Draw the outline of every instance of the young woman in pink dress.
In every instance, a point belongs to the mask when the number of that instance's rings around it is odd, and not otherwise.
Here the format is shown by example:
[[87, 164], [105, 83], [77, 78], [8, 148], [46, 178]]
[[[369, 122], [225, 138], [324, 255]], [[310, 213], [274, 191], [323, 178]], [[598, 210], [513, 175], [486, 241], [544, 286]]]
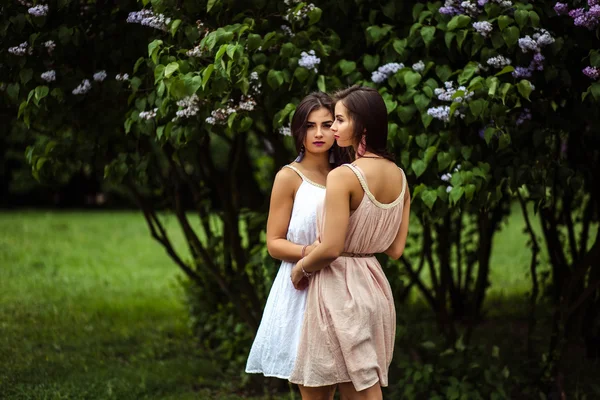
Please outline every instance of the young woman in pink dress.
[[295, 367], [289, 380], [301, 386], [304, 400], [327, 399], [336, 384], [343, 399], [382, 400], [381, 387], [388, 386], [388, 369], [392, 359], [395, 335], [396, 317], [391, 287], [374, 253], [385, 253], [396, 260], [402, 255], [407, 238], [410, 207], [410, 197], [404, 172], [398, 168], [386, 149], [388, 131], [386, 106], [378, 92], [370, 88], [355, 86], [336, 93], [335, 120], [331, 128], [340, 147], [353, 147], [356, 155], [355, 161], [335, 169], [327, 176], [325, 203], [317, 224], [321, 241], [314, 250], [295, 265], [291, 274], [292, 282], [297, 289], [303, 289], [302, 280], [309, 278], [306, 309]]

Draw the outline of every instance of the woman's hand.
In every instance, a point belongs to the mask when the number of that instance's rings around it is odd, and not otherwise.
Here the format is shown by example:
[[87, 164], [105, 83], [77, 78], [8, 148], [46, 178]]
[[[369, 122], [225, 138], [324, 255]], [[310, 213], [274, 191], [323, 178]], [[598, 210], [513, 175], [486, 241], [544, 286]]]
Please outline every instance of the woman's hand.
[[297, 290], [303, 290], [307, 288], [309, 283], [308, 278], [305, 277], [303, 271], [302, 273], [301, 259], [293, 268], [291, 274], [291, 279], [294, 286]]
[[305, 256], [309, 255], [320, 243], [320, 241], [318, 237], [317, 240], [310, 245], [307, 246], [305, 252]]

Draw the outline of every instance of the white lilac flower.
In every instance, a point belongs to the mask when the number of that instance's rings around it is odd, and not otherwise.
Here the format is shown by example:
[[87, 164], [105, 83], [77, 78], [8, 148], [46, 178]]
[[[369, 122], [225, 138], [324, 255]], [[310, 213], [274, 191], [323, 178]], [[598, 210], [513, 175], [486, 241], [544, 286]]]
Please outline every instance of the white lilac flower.
[[396, 73], [400, 69], [404, 68], [404, 64], [400, 63], [389, 63], [379, 67], [378, 70], [372, 73], [372, 81], [376, 83], [381, 83], [388, 79], [392, 74]]
[[101, 82], [105, 80], [107, 76], [107, 75], [106, 71], [102, 70], [95, 73], [94, 72], [93, 79], [96, 81]]
[[321, 62], [320, 58], [316, 57], [315, 52], [314, 50], [310, 50], [307, 54], [307, 52], [303, 52], [302, 51], [300, 60], [298, 61], [298, 65], [305, 68], [314, 70], [314, 72], [317, 72], [317, 65]]
[[498, 56], [489, 58], [487, 61], [487, 64], [495, 68], [502, 68], [511, 64], [511, 60], [501, 55]]
[[24, 56], [26, 54], [30, 54], [32, 53], [32, 49], [28, 47], [28, 43], [27, 41], [22, 43], [18, 46], [10, 47], [8, 50], [8, 52], [14, 55], [20, 56]]
[[289, 6], [295, 5], [296, 4], [300, 2], [300, 0], [284, 0], [284, 3]]
[[446, 173], [441, 176], [441, 180], [445, 182], [449, 182], [451, 179], [452, 175], [450, 173]]
[[33, 6], [32, 5], [32, 3], [28, 1], [24, 0], [18, 0], [18, 2], [22, 5], [29, 7]]
[[257, 104], [255, 100], [250, 96], [242, 96], [242, 98], [239, 104], [238, 105], [238, 109], [246, 111], [252, 111], [256, 105]]
[[178, 118], [188, 118], [193, 116], [197, 114], [199, 110], [198, 102], [199, 100], [198, 95], [194, 94], [186, 97], [184, 99], [177, 101], [177, 105], [182, 108], [175, 113]]
[[457, 172], [461, 170], [461, 164], [457, 164], [454, 169], [454, 172]]
[[528, 35], [524, 36], [526, 37], [520, 38], [518, 39], [518, 43], [523, 53], [525, 53], [529, 51], [534, 52], [539, 52], [540, 50], [539, 46], [537, 41], [532, 38]]
[[541, 28], [536, 30], [538, 31], [533, 35], [533, 40], [534, 38], [537, 42], [538, 46], [541, 47], [549, 45], [555, 42], [555, 40], [546, 29]]
[[288, 126], [283, 127], [279, 128], [279, 133], [284, 136], [291, 136], [291, 128]]
[[435, 118], [445, 122], [448, 122], [450, 118], [450, 107], [448, 106], [437, 106], [439, 107], [434, 107], [430, 108], [427, 110], [427, 114]]
[[446, 192], [449, 193], [452, 191], [453, 187], [451, 186], [447, 186], [446, 188]]
[[484, 37], [488, 37], [490, 33], [491, 33], [493, 29], [493, 25], [488, 21], [482, 21], [478, 22], [475, 22], [472, 24], [474, 29], [481, 35]]
[[51, 82], [56, 80], [56, 74], [54, 70], [50, 70], [43, 73], [42, 73], [40, 77], [47, 82]]
[[186, 52], [186, 55], [190, 57], [201, 57], [202, 55], [202, 50], [200, 45], [198, 45], [191, 49]]
[[480, 12], [477, 4], [476, 3], [472, 3], [468, 0], [466, 0], [461, 2], [460, 6], [464, 11], [464, 13], [472, 17], [477, 16]]
[[49, 9], [48, 5], [37, 5], [37, 6], [29, 8], [28, 11], [29, 14], [35, 16], [39, 17], [42, 16], [46, 16], [48, 13]]
[[216, 124], [216, 119], [213, 117], [207, 117], [205, 121], [207, 123], [212, 125]]
[[292, 37], [294, 37], [295, 36], [293, 32], [289, 26], [285, 25], [281, 25], [281, 28], [286, 35]]
[[134, 12], [130, 12], [126, 21], [129, 23], [135, 23], [161, 30], [166, 31], [168, 30], [168, 26], [172, 20], [170, 18], [166, 17], [162, 14], [155, 14], [150, 10], [145, 9], [143, 10]]
[[418, 62], [412, 65], [412, 69], [417, 72], [421, 72], [425, 69], [425, 65], [423, 61], [421, 60], [418, 61]]
[[[301, 9], [294, 12], [294, 6], [287, 10], [287, 14], [283, 16], [284, 20], [291, 22], [297, 21], [301, 21], [307, 17], [309, 12], [315, 9], [315, 5], [311, 3], [309, 4], [305, 4]], [[294, 5], [297, 3], [293, 3]]]
[[87, 79], [83, 80], [81, 84], [75, 88], [72, 92], [75, 95], [85, 94], [91, 90], [91, 85], [90, 80]]
[[[448, 80], [445, 84], [445, 88], [438, 88], [434, 89], [434, 93], [438, 99], [443, 101], [460, 103], [465, 102], [471, 98], [475, 93], [472, 91], [468, 91], [466, 87], [461, 85], [456, 88], [453, 87], [454, 83]], [[462, 91], [464, 94], [455, 98], [453, 98], [457, 91]]]
[[122, 74], [117, 74], [115, 77], [116, 80], [119, 81], [127, 81], [129, 79], [129, 75], [126, 73]]
[[155, 118], [157, 114], [158, 108], [154, 108], [154, 109], [150, 111], [146, 111], [140, 112], [139, 117], [143, 119], [149, 120]]
[[250, 89], [252, 93], [257, 95], [261, 93], [261, 90], [262, 84], [260, 81], [259, 76], [257, 72], [252, 72], [250, 75]]
[[49, 40], [43, 43], [45, 48], [46, 46], [48, 53], [50, 53], [55, 49], [56, 45], [54, 41], [53, 40]]

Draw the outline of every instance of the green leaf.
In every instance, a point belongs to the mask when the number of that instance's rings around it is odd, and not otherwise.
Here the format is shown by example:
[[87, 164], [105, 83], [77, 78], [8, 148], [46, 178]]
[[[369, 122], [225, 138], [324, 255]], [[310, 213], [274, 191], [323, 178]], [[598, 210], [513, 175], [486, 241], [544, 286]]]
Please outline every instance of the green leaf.
[[406, 51], [406, 47], [408, 46], [408, 42], [407, 39], [395, 39], [392, 44], [392, 45], [394, 49], [401, 57], [405, 55]]
[[489, 127], [487, 127], [484, 131], [484, 138], [487, 144], [489, 144], [491, 140], [494, 136], [496, 133], [496, 128], [491, 126]]
[[438, 170], [439, 171], [444, 171], [450, 164], [452, 160], [452, 156], [449, 153], [445, 152], [441, 152], [437, 154]]
[[371, 72], [376, 69], [378, 65], [380, 60], [379, 55], [372, 56], [368, 54], [365, 54], [363, 58], [363, 64], [367, 71]]
[[527, 80], [523, 79], [517, 84], [517, 88], [522, 97], [528, 100], [530, 100], [530, 95], [533, 89], [532, 88], [531, 83]]
[[245, 132], [249, 130], [252, 125], [253, 121], [251, 117], [247, 116], [245, 117], [244, 117], [240, 123], [240, 126], [239, 131], [241, 132]]
[[504, 149], [509, 146], [511, 142], [511, 138], [509, 134], [505, 133], [503, 133], [499, 138], [499, 148], [500, 150]]
[[483, 112], [487, 106], [487, 101], [483, 99], [479, 99], [469, 102], [469, 107], [471, 111], [475, 117], [479, 117]]
[[433, 117], [430, 115], [426, 113], [421, 113], [421, 120], [424, 127], [426, 128], [430, 125], [433, 120]]
[[39, 101], [48, 95], [49, 91], [49, 88], [46, 86], [39, 86], [35, 88], [35, 98], [34, 100], [35, 104], [39, 104]]
[[514, 71], [514, 67], [510, 65], [507, 65], [499, 72], [494, 75], [495, 76], [499, 76], [503, 75], [507, 73], [510, 73]]
[[474, 74], [478, 71], [478, 64], [474, 62], [469, 62], [465, 67], [461, 73], [458, 78], [458, 82], [460, 85], [464, 85], [467, 81], [469, 81]]
[[451, 203], [456, 204], [464, 194], [464, 188], [461, 186], [454, 186], [450, 192], [450, 197]]
[[250, 35], [249, 33], [246, 43], [248, 47], [248, 51], [253, 51], [260, 47], [262, 40], [261, 36], [257, 34], [251, 33]]
[[502, 31], [514, 21], [512, 18], [506, 15], [501, 15], [498, 19], [498, 24], [501, 31]]
[[407, 88], [413, 88], [417, 86], [421, 80], [422, 76], [418, 72], [409, 71], [404, 74], [404, 78]]
[[427, 148], [424, 155], [424, 160], [428, 165], [435, 155], [437, 151], [437, 147], [435, 146], [431, 146]]
[[317, 80], [317, 86], [321, 92], [326, 92], [326, 89], [325, 76], [320, 74]]
[[347, 75], [354, 71], [356, 68], [356, 63], [353, 61], [341, 60], [339, 64], [343, 76]]
[[297, 67], [294, 72], [294, 77], [301, 83], [303, 83], [309, 76], [309, 72], [306, 68], [302, 67]]
[[590, 62], [592, 66], [596, 67], [600, 67], [600, 52], [596, 51], [598, 50], [593, 50], [591, 51], [590, 52]]
[[211, 10], [220, 0], [208, 0], [207, 5], [207, 12], [210, 12]]
[[523, 28], [527, 23], [529, 16], [529, 15], [528, 11], [521, 9], [516, 11], [515, 10], [514, 16], [515, 14], [515, 19], [520, 28]]
[[171, 62], [165, 67], [164, 74], [166, 78], [168, 78], [172, 76], [175, 71], [179, 70], [179, 64], [176, 62]]
[[238, 45], [234, 44], [230, 44], [226, 46], [228, 47], [227, 48], [226, 52], [229, 58], [233, 59], [236, 51], [238, 47]]
[[215, 56], [214, 62], [217, 63], [223, 56], [227, 50], [228, 44], [225, 44], [221, 45]]
[[427, 108], [431, 101], [431, 99], [427, 96], [426, 95], [421, 93], [417, 93], [413, 98], [415, 104], [420, 112], [424, 112]]
[[374, 43], [376, 43], [381, 40], [388, 34], [392, 27], [391, 25], [384, 25], [380, 27], [381, 26], [371, 25], [373, 26], [369, 26], [366, 30], [367, 38], [369, 39]]
[[309, 25], [312, 25], [316, 23], [321, 19], [322, 11], [320, 8], [316, 7], [313, 8], [313, 9], [309, 11], [308, 15], [309, 19]]
[[518, 41], [520, 33], [519, 28], [515, 26], [510, 26], [503, 31], [503, 37], [507, 45], [510, 47], [514, 46]]
[[389, 114], [395, 110], [398, 104], [397, 102], [391, 99], [384, 99], [384, 100], [386, 107], [387, 113]]
[[288, 103], [282, 110], [275, 115], [275, 120], [276, 118], [274, 125], [276, 126], [282, 126], [285, 120], [296, 108], [295, 104], [291, 103]]
[[423, 160], [418, 159], [414, 159], [411, 164], [411, 167], [414, 172], [416, 177], [418, 177], [422, 175], [425, 171], [427, 169], [427, 165], [425, 161]]
[[160, 140], [162, 137], [164, 133], [165, 127], [165, 125], [162, 125], [157, 127], [156, 132], [157, 138]]
[[465, 198], [469, 201], [471, 201], [474, 195], [476, 188], [477, 187], [473, 184], [467, 184], [464, 189], [465, 191]]
[[21, 83], [24, 85], [26, 85], [31, 79], [33, 75], [33, 70], [29, 68], [25, 69], [22, 69], [19, 74]]
[[417, 3], [413, 6], [412, 11], [412, 17], [415, 22], [419, 17], [419, 16], [425, 7], [425, 5], [421, 3]]
[[538, 14], [534, 11], [529, 11], [529, 17], [531, 21], [532, 26], [535, 27], [539, 27], [540, 19]]
[[416, 141], [417, 145], [423, 149], [427, 148], [428, 142], [428, 138], [427, 134], [423, 133], [417, 136], [416, 137]]
[[448, 79], [452, 74], [452, 69], [447, 65], [437, 65], [436, 68], [436, 74], [442, 82], [446, 82]]
[[163, 43], [163, 41], [157, 39], [148, 44], [148, 55], [152, 60], [156, 65], [158, 56], [158, 52]]
[[434, 190], [424, 190], [420, 196], [424, 204], [431, 210], [437, 199], [437, 192]]
[[464, 30], [460, 30], [457, 34], [457, 45], [459, 50], [461, 49], [464, 42], [467, 36], [469, 31], [466, 29], [462, 29]]
[[142, 82], [140, 78], [136, 76], [137, 77], [133, 77], [130, 81], [130, 84], [133, 90], [136, 91], [138, 90], [142, 83]]
[[451, 47], [452, 41], [456, 36], [457, 35], [453, 32], [446, 32], [445, 35], [445, 43], [448, 49], [452, 48]]
[[272, 89], [276, 89], [280, 87], [284, 82], [284, 76], [282, 72], [280, 71], [274, 70], [270, 70], [267, 76], [267, 82]]
[[424, 42], [427, 47], [429, 47], [430, 43], [434, 40], [435, 36], [436, 28], [433, 26], [424, 26], [421, 30], [420, 32]]
[[146, 59], [144, 57], [140, 57], [136, 62], [134, 65], [133, 72], [134, 73], [136, 73], [141, 65], [141, 64], [145, 62]]
[[590, 90], [593, 96], [596, 101], [600, 101], [600, 83], [596, 82], [597, 83], [593, 83], [590, 87]]
[[182, 21], [179, 19], [177, 19], [173, 21], [170, 26], [170, 30], [172, 37], [174, 37]]
[[512, 86], [510, 83], [503, 83], [501, 87], [501, 98], [503, 103], [505, 102], [506, 96], [510, 90]]
[[401, 106], [397, 108], [397, 112], [402, 122], [405, 123], [409, 122], [417, 111], [416, 107], [412, 105], [409, 105], [405, 106]]
[[293, 43], [286, 43], [281, 46], [280, 55], [282, 57], [287, 58], [292, 57], [293, 53], [295, 52], [296, 48]]
[[454, 16], [449, 22], [448, 21], [447, 28], [450, 32], [451, 31], [458, 29], [463, 28], [469, 25], [471, 21], [470, 17], [462, 14]]
[[209, 64], [205, 69], [202, 74], [202, 80], [201, 85], [202, 83], [202, 88], [205, 88], [206, 84], [214, 70], [214, 64]]

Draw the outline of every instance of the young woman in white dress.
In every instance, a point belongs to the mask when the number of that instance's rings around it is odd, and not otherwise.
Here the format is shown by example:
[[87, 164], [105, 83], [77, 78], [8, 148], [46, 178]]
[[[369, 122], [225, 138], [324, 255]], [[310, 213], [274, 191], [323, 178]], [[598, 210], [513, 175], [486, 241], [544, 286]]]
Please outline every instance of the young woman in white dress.
[[291, 129], [299, 155], [295, 161], [281, 169], [276, 175], [272, 190], [267, 226], [267, 246], [269, 254], [282, 262], [269, 294], [260, 325], [250, 352], [246, 367], [246, 373], [262, 373], [263, 375], [287, 380], [294, 367], [306, 303], [306, 290], [295, 290], [290, 278], [290, 274], [296, 262], [311, 252], [315, 246], [316, 236], [316, 216], [317, 206], [324, 200], [326, 176], [331, 169], [347, 160], [335, 143], [334, 136], [330, 128], [333, 122], [333, 101], [326, 93], [312, 93], [302, 100], [296, 110], [292, 120]]

